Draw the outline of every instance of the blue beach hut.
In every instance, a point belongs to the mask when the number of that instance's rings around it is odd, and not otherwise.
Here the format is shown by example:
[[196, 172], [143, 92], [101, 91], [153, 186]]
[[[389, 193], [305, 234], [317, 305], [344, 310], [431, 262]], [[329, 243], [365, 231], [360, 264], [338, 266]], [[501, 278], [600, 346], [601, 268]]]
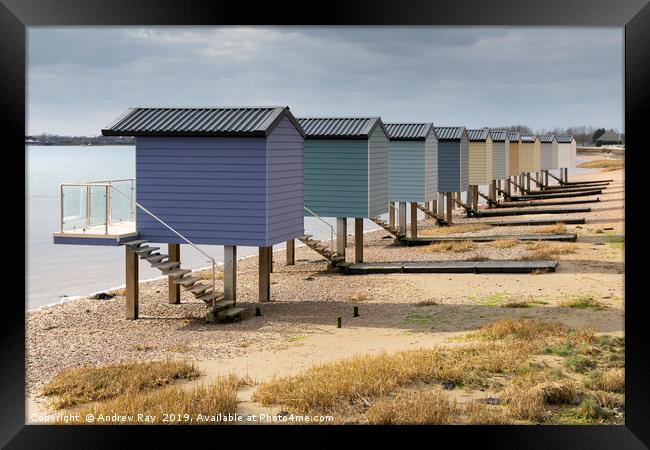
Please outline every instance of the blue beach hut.
[[[224, 308], [216, 307], [210, 312], [228, 318], [237, 315], [233, 311], [235, 292], [236, 246], [254, 246], [260, 248], [260, 301], [270, 300], [268, 270], [272, 246], [303, 234], [303, 150], [304, 132], [287, 106], [272, 107], [214, 107], [130, 108], [101, 132], [107, 136], [135, 136], [136, 162], [135, 195], [131, 198], [135, 222], [127, 234], [124, 223], [118, 232], [109, 231], [115, 228], [111, 220], [111, 199], [123, 194], [108, 186], [105, 219], [98, 232], [91, 228], [70, 230], [62, 223], [61, 230], [53, 236], [56, 243], [126, 245], [127, 252], [127, 300], [127, 316], [137, 319], [137, 258], [145, 259], [170, 277], [170, 302], [179, 302], [178, 289], [172, 289], [172, 285], [183, 286], [213, 306], [217, 303], [214, 287], [180, 267], [180, 244], [190, 244], [194, 249], [203, 253], [200, 245], [225, 245], [224, 270]], [[169, 254], [163, 254], [149, 243], [168, 244]]]

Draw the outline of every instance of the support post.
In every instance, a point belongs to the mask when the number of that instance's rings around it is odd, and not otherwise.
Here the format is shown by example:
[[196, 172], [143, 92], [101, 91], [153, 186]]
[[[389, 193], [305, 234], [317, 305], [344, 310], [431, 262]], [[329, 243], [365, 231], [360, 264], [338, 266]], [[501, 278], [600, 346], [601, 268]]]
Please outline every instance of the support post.
[[[489, 189], [488, 198], [492, 201], [496, 201], [496, 181], [492, 180], [488, 187], [489, 187]], [[492, 208], [492, 203], [488, 201], [488, 208]]]
[[[337, 217], [337, 239], [336, 246], [337, 256], [345, 257], [346, 252], [347, 240], [347, 217]], [[392, 207], [388, 209], [392, 212]], [[394, 223], [394, 217], [393, 220]]]
[[416, 236], [417, 238], [417, 214], [418, 210], [417, 208], [417, 204], [413, 202], [411, 202], [411, 207], [410, 211], [411, 213], [410, 218], [411, 224], [410, 229], [411, 227], [411, 237], [415, 238]]
[[[473, 186], [469, 185], [466, 196], [466, 203], [468, 207], [468, 208], [472, 208], [473, 202]], [[471, 215], [469, 209], [466, 212], [468, 218]]]
[[564, 168], [564, 181], [566, 182], [570, 181], [568, 179], [568, 168]]
[[398, 219], [398, 230], [400, 234], [406, 234], [406, 202], [399, 202]]
[[[180, 285], [174, 282], [175, 278], [168, 276], [168, 302], [171, 304], [180, 304]], [[169, 243], [168, 248], [169, 262], [180, 262], [180, 244], [176, 244]]]
[[437, 207], [438, 201], [436, 200], [432, 200], [431, 203], [431, 211], [437, 214], [437, 213], [438, 205]]
[[[236, 300], [236, 283], [237, 261], [237, 246], [224, 246], [224, 300]], [[291, 240], [292, 244], [293, 240]]]
[[395, 207], [395, 202], [389, 202], [389, 224], [391, 227], [395, 227], [395, 212], [394, 205]]
[[269, 266], [270, 256], [272, 252], [272, 247], [259, 247], [259, 264], [258, 262], [259, 270], [259, 302], [270, 302], [270, 275]]
[[268, 267], [269, 273], [273, 273], [273, 248], [274, 247], [270, 246], [270, 251], [268, 261]]
[[505, 191], [507, 195], [508, 196], [504, 196], [505, 198], [505, 200], [509, 200], [509, 196], [511, 195], [511, 178], [509, 175], [505, 181]]
[[446, 195], [446, 212], [447, 216], [446, 219], [449, 224], [453, 223], [452, 222], [452, 203], [453, 203], [452, 199], [452, 195], [454, 195], [455, 194], [451, 192], [447, 192]]
[[445, 198], [444, 193], [440, 192], [439, 194], [438, 192], [437, 212], [438, 217], [443, 218], [444, 218], [445, 212]]
[[355, 263], [359, 263], [363, 262], [363, 218], [355, 218]]
[[291, 240], [286, 241], [286, 264], [287, 266], [291, 265], [295, 265], [295, 240], [293, 239], [289, 239]]
[[473, 209], [478, 210], [479, 194], [478, 196], [479, 190], [479, 189], [478, 185], [473, 185], [472, 189], [473, 201]]
[[548, 170], [545, 170], [544, 173], [544, 185], [545, 185], [547, 189], [549, 185], [549, 175]]
[[530, 172], [527, 172], [526, 175], [526, 190], [527, 192], [531, 190], [531, 176]]
[[138, 319], [139, 307], [139, 260], [138, 256], [129, 246], [125, 246], [126, 256], [126, 319]]

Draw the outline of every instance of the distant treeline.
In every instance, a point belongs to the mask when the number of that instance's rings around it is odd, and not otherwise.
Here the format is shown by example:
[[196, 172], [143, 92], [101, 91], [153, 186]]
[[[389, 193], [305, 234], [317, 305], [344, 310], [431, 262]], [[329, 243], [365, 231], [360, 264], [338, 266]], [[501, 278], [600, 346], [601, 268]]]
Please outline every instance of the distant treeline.
[[[576, 141], [576, 144], [582, 146], [594, 144], [597, 138], [608, 130], [591, 126], [577, 126], [565, 128], [545, 129], [539, 129], [534, 131], [529, 127], [525, 125], [510, 125], [512, 126], [494, 127], [483, 127], [485, 128], [498, 129], [512, 131], [516, 131], [522, 133], [548, 134], [561, 135], [572, 135]], [[620, 135], [623, 143], [625, 143], [625, 134], [621, 133]], [[614, 129], [609, 129], [612, 130], [618, 133], [618, 130]]]
[[133, 137], [109, 136], [65, 136], [50, 134], [40, 134], [40, 135], [25, 136], [25, 142], [34, 145], [56, 145], [60, 146], [71, 145], [134, 145], [135, 141]]

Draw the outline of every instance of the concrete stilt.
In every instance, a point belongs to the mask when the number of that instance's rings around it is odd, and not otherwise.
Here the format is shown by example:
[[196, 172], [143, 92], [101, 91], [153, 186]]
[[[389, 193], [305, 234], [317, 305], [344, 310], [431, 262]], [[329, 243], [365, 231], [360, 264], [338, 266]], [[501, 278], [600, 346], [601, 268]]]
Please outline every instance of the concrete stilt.
[[[345, 253], [347, 244], [347, 218], [338, 217], [337, 220], [337, 255], [340, 256], [345, 257]], [[392, 210], [392, 208], [389, 209]]]
[[126, 252], [126, 319], [138, 319], [139, 309], [139, 257], [135, 252], [131, 250], [129, 246], [125, 246]]
[[452, 206], [453, 200], [452, 196], [455, 194], [451, 192], [447, 192], [446, 195], [446, 212], [447, 218], [446, 216], [446, 220], [450, 225], [452, 222]]
[[355, 218], [355, 263], [359, 263], [363, 262], [363, 218]]
[[411, 201], [410, 218], [411, 237], [417, 237], [417, 211], [418, 213], [417, 204], [412, 202]]
[[406, 222], [407, 218], [406, 207], [406, 202], [399, 202], [398, 219], [398, 230], [400, 234], [406, 234]]
[[444, 218], [445, 210], [445, 198], [444, 193], [438, 193], [437, 212], [438, 216], [442, 218], [443, 216]]
[[273, 247], [259, 247], [259, 296], [258, 300], [261, 302], [266, 302], [270, 301], [270, 277], [269, 264]]
[[[224, 285], [224, 300], [236, 300], [236, 283], [237, 261], [237, 246], [224, 246], [224, 277], [223, 281]], [[295, 241], [291, 240], [292, 244]]]
[[[168, 300], [170, 304], [180, 304], [180, 285], [174, 282], [175, 278], [172, 277], [168, 277]], [[170, 262], [180, 262], [180, 244], [173, 244], [171, 242], [168, 246], [168, 253]]]

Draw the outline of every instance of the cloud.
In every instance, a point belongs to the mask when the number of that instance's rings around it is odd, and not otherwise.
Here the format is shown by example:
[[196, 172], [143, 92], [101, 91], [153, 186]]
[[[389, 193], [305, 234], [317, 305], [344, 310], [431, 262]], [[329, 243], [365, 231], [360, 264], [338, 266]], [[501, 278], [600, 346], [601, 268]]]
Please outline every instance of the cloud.
[[623, 29], [610, 28], [392, 27], [163, 27], [141, 28], [107, 27], [79, 27], [71, 28], [30, 28], [28, 36], [28, 128], [30, 133], [97, 134], [101, 128], [131, 105], [187, 105], [288, 104], [296, 115], [381, 115], [385, 121], [433, 121], [439, 124], [458, 124], [470, 127], [524, 122], [535, 129], [561, 127], [583, 124], [623, 128]]

